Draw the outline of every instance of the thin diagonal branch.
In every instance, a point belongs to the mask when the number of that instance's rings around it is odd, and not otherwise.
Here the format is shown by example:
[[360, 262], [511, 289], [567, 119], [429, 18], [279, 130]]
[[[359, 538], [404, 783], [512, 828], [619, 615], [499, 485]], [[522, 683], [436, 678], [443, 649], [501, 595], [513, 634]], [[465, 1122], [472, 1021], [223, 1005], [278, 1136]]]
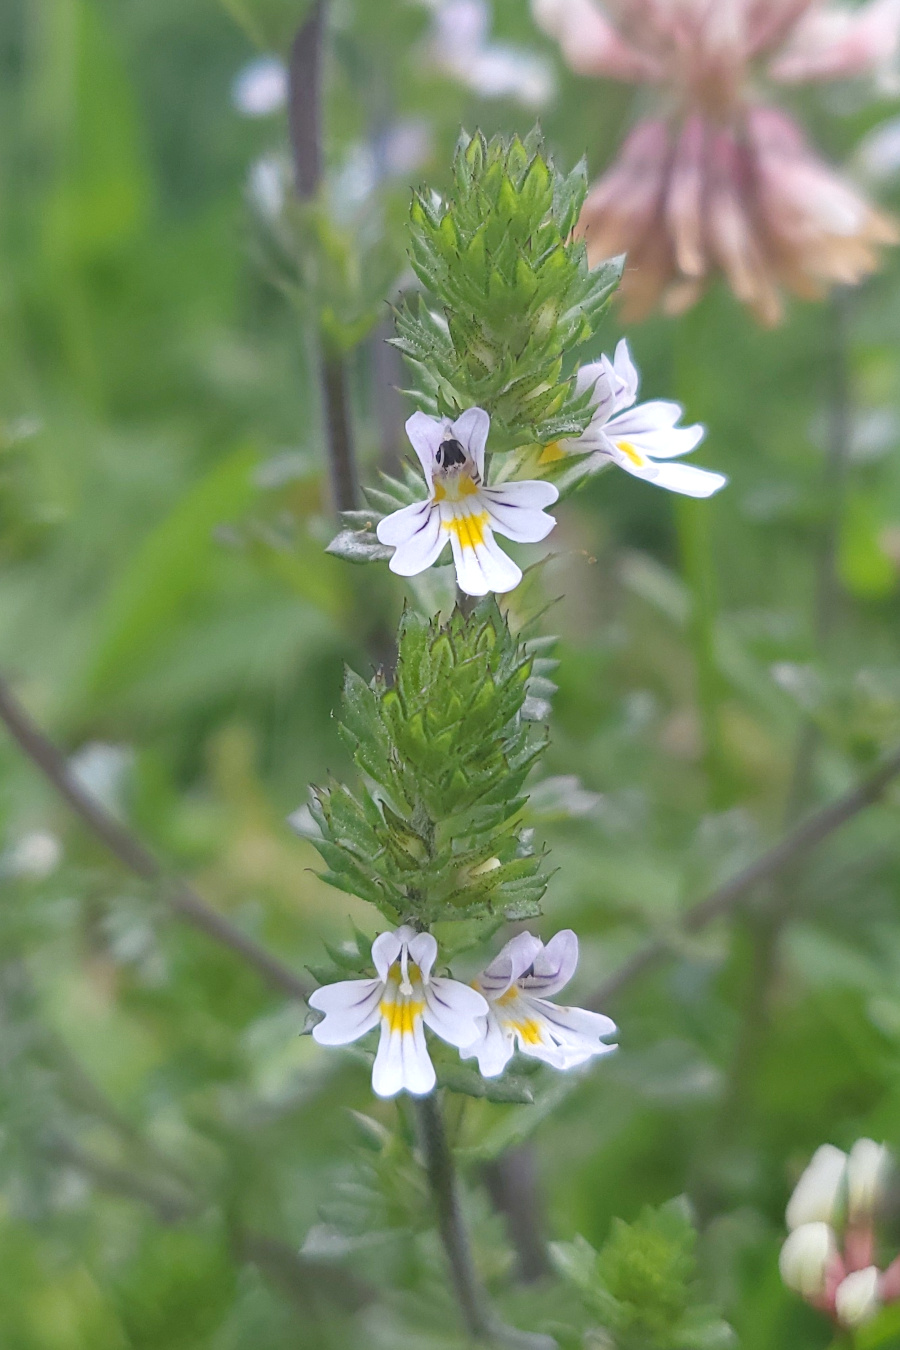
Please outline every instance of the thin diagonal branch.
[[[900, 775], [900, 748], [889, 755], [872, 775], [834, 802], [809, 817], [763, 856], [688, 909], [682, 917], [679, 930], [686, 934], [697, 933], [715, 919], [733, 911], [761, 884], [779, 875], [882, 796], [889, 784]], [[651, 940], [600, 985], [589, 1001], [588, 1007], [601, 1007], [631, 983], [672, 953], [672, 945], [661, 938]]]
[[0, 719], [21, 749], [86, 825], [127, 868], [143, 880], [160, 885], [161, 894], [173, 912], [217, 943], [227, 948], [257, 971], [269, 986], [299, 1000], [305, 999], [309, 991], [307, 984], [279, 959], [208, 904], [190, 884], [180, 877], [168, 875], [160, 862], [136, 835], [105, 808], [84, 786], [70, 768], [65, 756], [37, 725], [16, 698], [7, 682], [0, 677]]

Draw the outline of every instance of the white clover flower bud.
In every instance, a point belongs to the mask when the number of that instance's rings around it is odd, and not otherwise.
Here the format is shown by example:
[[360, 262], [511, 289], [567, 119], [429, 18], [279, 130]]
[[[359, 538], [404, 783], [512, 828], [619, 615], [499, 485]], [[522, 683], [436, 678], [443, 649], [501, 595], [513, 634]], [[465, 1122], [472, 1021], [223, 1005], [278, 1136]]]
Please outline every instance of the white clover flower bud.
[[789, 1236], [783, 1246], [779, 1258], [779, 1267], [782, 1279], [786, 1286], [808, 1300], [823, 1297], [826, 1289], [826, 1279], [829, 1266], [838, 1255], [836, 1240], [832, 1230], [826, 1222], [811, 1222], [797, 1227]]
[[843, 1151], [827, 1143], [818, 1149], [797, 1183], [786, 1210], [786, 1220], [789, 1230], [795, 1230], [801, 1226], [819, 1222], [827, 1224], [833, 1222], [844, 1182], [848, 1159]]
[[865, 1138], [857, 1141], [851, 1150], [847, 1165], [847, 1183], [848, 1217], [853, 1224], [871, 1222], [881, 1203], [891, 1164], [890, 1155], [885, 1145]]
[[840, 1324], [847, 1328], [857, 1328], [874, 1318], [881, 1306], [879, 1283], [880, 1277], [878, 1269], [873, 1265], [864, 1269], [852, 1272], [845, 1277], [838, 1286], [835, 1295], [835, 1311]]

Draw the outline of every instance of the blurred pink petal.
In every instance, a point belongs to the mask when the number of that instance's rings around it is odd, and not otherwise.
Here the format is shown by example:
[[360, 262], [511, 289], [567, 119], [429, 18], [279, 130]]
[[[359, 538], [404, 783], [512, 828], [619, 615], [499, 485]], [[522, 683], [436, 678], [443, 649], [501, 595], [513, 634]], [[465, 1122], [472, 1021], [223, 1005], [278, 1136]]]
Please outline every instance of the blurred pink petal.
[[797, 83], [850, 77], [883, 69], [895, 59], [900, 45], [900, 0], [871, 0], [857, 10], [818, 7], [809, 11], [795, 29], [788, 44], [769, 66], [769, 76], [782, 83]]
[[576, 73], [603, 75], [626, 82], [654, 82], [664, 76], [663, 66], [651, 56], [642, 52], [625, 41], [590, 0], [532, 0], [532, 9], [537, 23], [551, 36], [558, 40], [565, 58]]
[[703, 219], [707, 130], [703, 118], [694, 113], [686, 122], [674, 154], [666, 202], [666, 217], [678, 267], [688, 277], [702, 277], [706, 270], [706, 263], [703, 236]]
[[855, 10], [817, 0], [605, 0], [531, 0], [540, 23], [561, 42], [564, 55], [575, 70], [661, 86], [659, 115], [644, 117], [626, 139], [616, 160], [589, 192], [578, 224], [592, 265], [611, 254], [628, 253], [621, 293], [628, 317], [639, 318], [658, 305], [673, 314], [696, 302], [711, 274], [720, 271], [739, 300], [767, 325], [782, 316], [781, 287], [808, 299], [820, 296], [831, 284], [855, 284], [878, 267], [880, 247], [900, 241], [893, 219], [878, 211], [848, 179], [813, 153], [793, 119], [758, 102], [759, 62], [768, 60], [770, 73], [783, 82], [835, 78], [886, 67], [900, 48], [900, 0], [868, 0]]

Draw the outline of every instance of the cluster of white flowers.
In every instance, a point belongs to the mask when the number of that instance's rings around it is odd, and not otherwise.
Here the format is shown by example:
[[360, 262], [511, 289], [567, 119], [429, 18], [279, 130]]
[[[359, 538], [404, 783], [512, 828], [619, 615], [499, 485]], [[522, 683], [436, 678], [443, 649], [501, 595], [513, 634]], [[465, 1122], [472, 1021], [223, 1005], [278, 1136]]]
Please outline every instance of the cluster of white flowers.
[[311, 1032], [320, 1045], [347, 1045], [380, 1026], [380, 1038], [371, 1081], [377, 1095], [388, 1098], [403, 1090], [419, 1096], [430, 1092], [437, 1081], [425, 1037], [425, 1027], [461, 1052], [462, 1058], [475, 1058], [484, 1077], [500, 1075], [516, 1050], [564, 1070], [616, 1048], [602, 1040], [617, 1029], [608, 1017], [586, 1010], [559, 1006], [549, 1001], [570, 979], [578, 963], [578, 939], [570, 929], [560, 932], [546, 945], [527, 932], [515, 936], [470, 986], [434, 972], [438, 944], [432, 934], [405, 926], [378, 936], [371, 947], [376, 978], [344, 981], [323, 986], [310, 995], [310, 1006], [325, 1015]]
[[820, 1146], [798, 1182], [785, 1212], [790, 1233], [780, 1253], [779, 1266], [784, 1283], [814, 1306], [827, 1313], [838, 1326], [851, 1331], [871, 1320], [884, 1304], [900, 1299], [900, 1257], [883, 1271], [875, 1264], [876, 1222], [884, 1198], [892, 1163], [886, 1147], [869, 1139], [859, 1139], [848, 1154], [831, 1145]]
[[[544, 510], [558, 499], [558, 491], [551, 483], [539, 480], [513, 480], [490, 486], [485, 483], [485, 453], [491, 418], [482, 408], [469, 408], [455, 420], [432, 418], [418, 411], [406, 423], [407, 433], [423, 469], [428, 496], [424, 501], [401, 509], [382, 520], [377, 527], [378, 540], [395, 549], [389, 565], [397, 575], [414, 576], [435, 563], [450, 541], [459, 588], [471, 596], [509, 592], [521, 581], [521, 569], [495, 544], [494, 533], [518, 542], [538, 543], [548, 535], [556, 521]], [[606, 356], [578, 371], [577, 390], [592, 389], [593, 417], [586, 431], [576, 440], [554, 442], [543, 450], [540, 463], [549, 463], [570, 454], [591, 454], [598, 469], [612, 462], [631, 474], [674, 492], [707, 498], [727, 483], [723, 475], [671, 461], [695, 449], [705, 434], [703, 426], [678, 427], [683, 411], [679, 403], [657, 400], [636, 404], [640, 377], [623, 338], [612, 361]]]

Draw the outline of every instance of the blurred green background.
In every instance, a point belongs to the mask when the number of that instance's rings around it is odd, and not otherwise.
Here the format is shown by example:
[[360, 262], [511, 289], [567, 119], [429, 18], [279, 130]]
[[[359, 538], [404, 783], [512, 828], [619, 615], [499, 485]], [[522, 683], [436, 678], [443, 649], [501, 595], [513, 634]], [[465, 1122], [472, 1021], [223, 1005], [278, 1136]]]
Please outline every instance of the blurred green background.
[[[91, 787], [214, 905], [299, 971], [357, 924], [374, 933], [377, 916], [316, 880], [316, 855], [285, 824], [313, 781], [347, 766], [332, 720], [344, 661], [365, 673], [404, 596], [385, 568], [358, 570], [322, 552], [333, 532], [309, 315], [284, 292], [264, 218], [288, 148], [284, 109], [249, 117], [240, 104], [276, 102], [247, 33], [212, 0], [5, 0], [0, 18], [0, 668]], [[687, 505], [624, 475], [605, 474], [563, 506], [539, 587], [554, 603], [543, 624], [561, 635], [551, 748], [530, 817], [556, 865], [540, 933], [574, 926], [584, 947], [572, 1001], [583, 998], [651, 933], [670, 931], [680, 910], [764, 850], [784, 829], [800, 740], [813, 750], [796, 812], [838, 796], [900, 739], [900, 260], [858, 292], [818, 306], [795, 303], [783, 328], [763, 333], [720, 287], [684, 320], [653, 320], [628, 333], [649, 396], [678, 397], [709, 432], [695, 459], [732, 477], [713, 502]], [[374, 1103], [364, 1060], [299, 1037], [305, 1016], [230, 954], [174, 920], [159, 893], [112, 863], [3, 734], [0, 749], [0, 1339], [3, 1350], [283, 1350], [297, 1346], [458, 1346], [403, 1104]], [[900, 793], [896, 788], [759, 899], [773, 904], [678, 944], [671, 960], [608, 1007], [621, 1026], [620, 1054], [572, 1081], [553, 1080], [534, 1109], [470, 1101], [456, 1121], [481, 1269], [520, 1326], [550, 1326], [566, 1299], [550, 1279], [519, 1288], [501, 1221], [491, 1211], [481, 1169], [511, 1141], [530, 1135], [548, 1235], [602, 1242], [612, 1221], [687, 1192], [698, 1214], [704, 1287], [748, 1350], [814, 1350], [830, 1343], [827, 1325], [780, 1286], [776, 1261], [787, 1194], [814, 1147], [867, 1134], [900, 1146]], [[377, 324], [349, 355], [354, 427], [365, 478], [404, 455], [402, 370], [387, 349], [387, 294], [403, 281], [403, 223], [412, 184], [444, 185], [459, 127], [525, 132], [538, 115], [563, 168], [586, 152], [592, 175], [607, 165], [634, 111], [630, 90], [569, 75], [520, 0], [457, 13], [456, 23], [490, 20], [482, 65], [439, 45], [440, 8], [405, 0], [334, 0], [329, 38], [326, 191], [352, 282]], [[838, 160], [896, 109], [849, 91], [812, 95], [799, 107], [823, 147]], [[838, 512], [837, 587], [824, 637], [815, 624], [816, 569], [833, 515]], [[826, 471], [830, 443], [846, 417], [850, 447], [841, 494]], [[352, 280], [363, 245], [380, 267]], [[612, 310], [602, 348], [610, 353], [622, 331]]]

